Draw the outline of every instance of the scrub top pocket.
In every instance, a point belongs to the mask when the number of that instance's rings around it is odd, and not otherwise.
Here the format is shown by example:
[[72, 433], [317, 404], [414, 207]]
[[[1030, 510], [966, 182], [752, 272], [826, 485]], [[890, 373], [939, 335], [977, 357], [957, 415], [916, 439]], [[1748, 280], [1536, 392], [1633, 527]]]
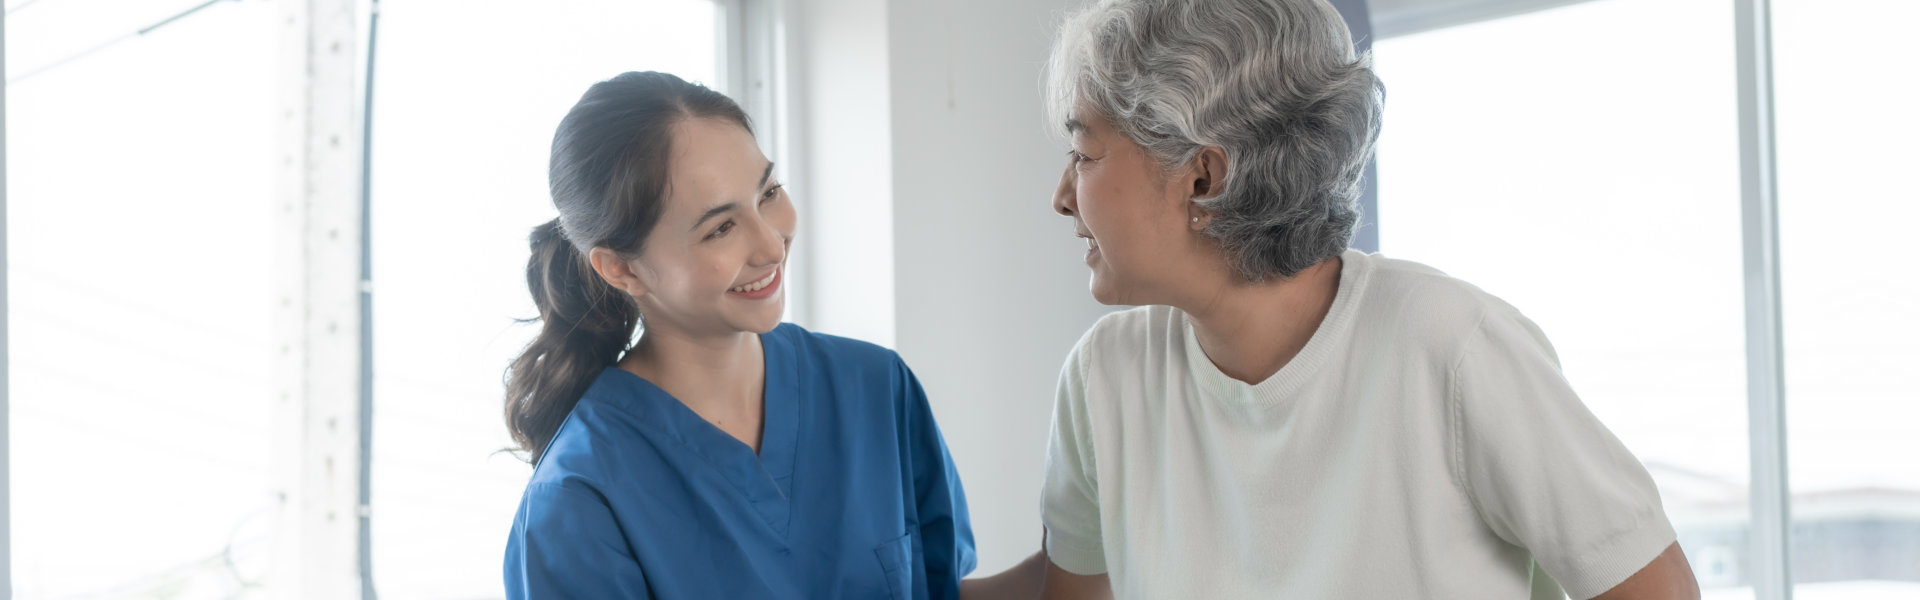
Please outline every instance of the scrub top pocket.
[[891, 592], [891, 598], [895, 600], [912, 600], [913, 596], [912, 542], [911, 533], [879, 545], [874, 550]]

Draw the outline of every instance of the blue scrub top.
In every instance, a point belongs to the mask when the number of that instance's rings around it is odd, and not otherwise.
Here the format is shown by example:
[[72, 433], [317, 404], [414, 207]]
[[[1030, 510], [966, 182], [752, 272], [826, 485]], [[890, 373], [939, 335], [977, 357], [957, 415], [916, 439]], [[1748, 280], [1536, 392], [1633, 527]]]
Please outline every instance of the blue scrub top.
[[868, 343], [810, 332], [789, 323], [760, 336], [765, 359], [764, 430], [759, 455], [651, 383], [619, 368], [606, 368], [587, 390], [546, 449], [524, 493], [504, 559], [508, 598], [650, 598], [673, 599], [748, 598], [957, 599], [959, 581], [977, 565], [963, 489], [919, 383], [896, 353]]

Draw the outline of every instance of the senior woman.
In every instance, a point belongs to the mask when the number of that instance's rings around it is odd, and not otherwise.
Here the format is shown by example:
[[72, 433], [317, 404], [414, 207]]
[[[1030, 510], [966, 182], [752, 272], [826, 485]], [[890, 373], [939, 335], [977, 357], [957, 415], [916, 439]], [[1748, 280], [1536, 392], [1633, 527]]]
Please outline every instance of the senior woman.
[[1060, 29], [1049, 66], [1049, 102], [1073, 149], [1052, 204], [1087, 239], [1092, 295], [1103, 304], [1139, 306], [1103, 317], [1071, 351], [1060, 378], [1043, 493], [1044, 553], [1044, 594], [1051, 598], [1529, 598], [1542, 570], [1575, 598], [1688, 598], [1699, 593], [1647, 471], [1576, 397], [1542, 331], [1508, 303], [1427, 266], [1346, 249], [1357, 220], [1357, 185], [1378, 133], [1384, 95], [1366, 56], [1356, 55], [1341, 17], [1323, 0], [1102, 0], [1070, 17]]

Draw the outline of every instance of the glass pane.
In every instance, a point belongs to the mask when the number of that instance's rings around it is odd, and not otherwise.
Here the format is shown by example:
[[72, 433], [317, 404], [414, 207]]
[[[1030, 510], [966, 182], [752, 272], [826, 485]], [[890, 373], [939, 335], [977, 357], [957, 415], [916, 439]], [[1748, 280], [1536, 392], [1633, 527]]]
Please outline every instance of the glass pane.
[[1907, 175], [1920, 160], [1920, 81], [1920, 56], [1912, 42], [1911, 27], [1920, 20], [1920, 4], [1897, 0], [1774, 0], [1775, 52], [1788, 428], [1795, 596], [1798, 600], [1920, 598], [1920, 468], [1913, 463], [1920, 450], [1920, 281], [1911, 262], [1913, 227], [1920, 222], [1920, 196]]
[[1386, 254], [1429, 264], [1504, 298], [1538, 323], [1557, 347], [1564, 372], [1592, 411], [1644, 462], [1658, 484], [1681, 541], [1708, 598], [1751, 598], [1745, 575], [1748, 461], [1744, 366], [1743, 304], [1731, 2], [1720, 0], [1602, 0], [1378, 42], [1374, 52], [1389, 98], [1379, 154], [1381, 247]]
[[144, 35], [85, 52], [194, 6], [198, 1], [94, 0], [24, 4], [6, 17], [8, 216], [11, 370], [12, 570], [15, 598], [236, 597], [265, 575], [274, 504], [270, 431], [273, 413], [274, 285], [275, 27], [272, 3], [220, 3]]
[[510, 445], [501, 414], [503, 369], [535, 331], [513, 320], [535, 316], [525, 285], [528, 231], [555, 215], [547, 193], [548, 148], [559, 120], [590, 84], [628, 70], [661, 70], [713, 85], [717, 44], [714, 5], [706, 0], [577, 0], [562, 2], [435, 0], [383, 3], [375, 82], [372, 187], [376, 405], [372, 502], [375, 580], [383, 596], [397, 598], [481, 598], [502, 596], [501, 565], [508, 532], [530, 466], [501, 450]]

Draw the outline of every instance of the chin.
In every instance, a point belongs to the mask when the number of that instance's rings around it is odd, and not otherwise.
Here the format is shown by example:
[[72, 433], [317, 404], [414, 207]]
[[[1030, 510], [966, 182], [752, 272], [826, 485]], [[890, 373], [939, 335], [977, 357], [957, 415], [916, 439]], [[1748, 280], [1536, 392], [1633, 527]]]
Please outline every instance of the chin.
[[1094, 300], [1100, 304], [1112, 306], [1126, 304], [1123, 300], [1123, 296], [1112, 282], [1096, 273], [1090, 278], [1089, 290]]
[[772, 331], [781, 324], [784, 311], [784, 300], [772, 304], [764, 312], [758, 311], [750, 315], [743, 315], [743, 320], [739, 324], [739, 329], [757, 334], [764, 334]]

